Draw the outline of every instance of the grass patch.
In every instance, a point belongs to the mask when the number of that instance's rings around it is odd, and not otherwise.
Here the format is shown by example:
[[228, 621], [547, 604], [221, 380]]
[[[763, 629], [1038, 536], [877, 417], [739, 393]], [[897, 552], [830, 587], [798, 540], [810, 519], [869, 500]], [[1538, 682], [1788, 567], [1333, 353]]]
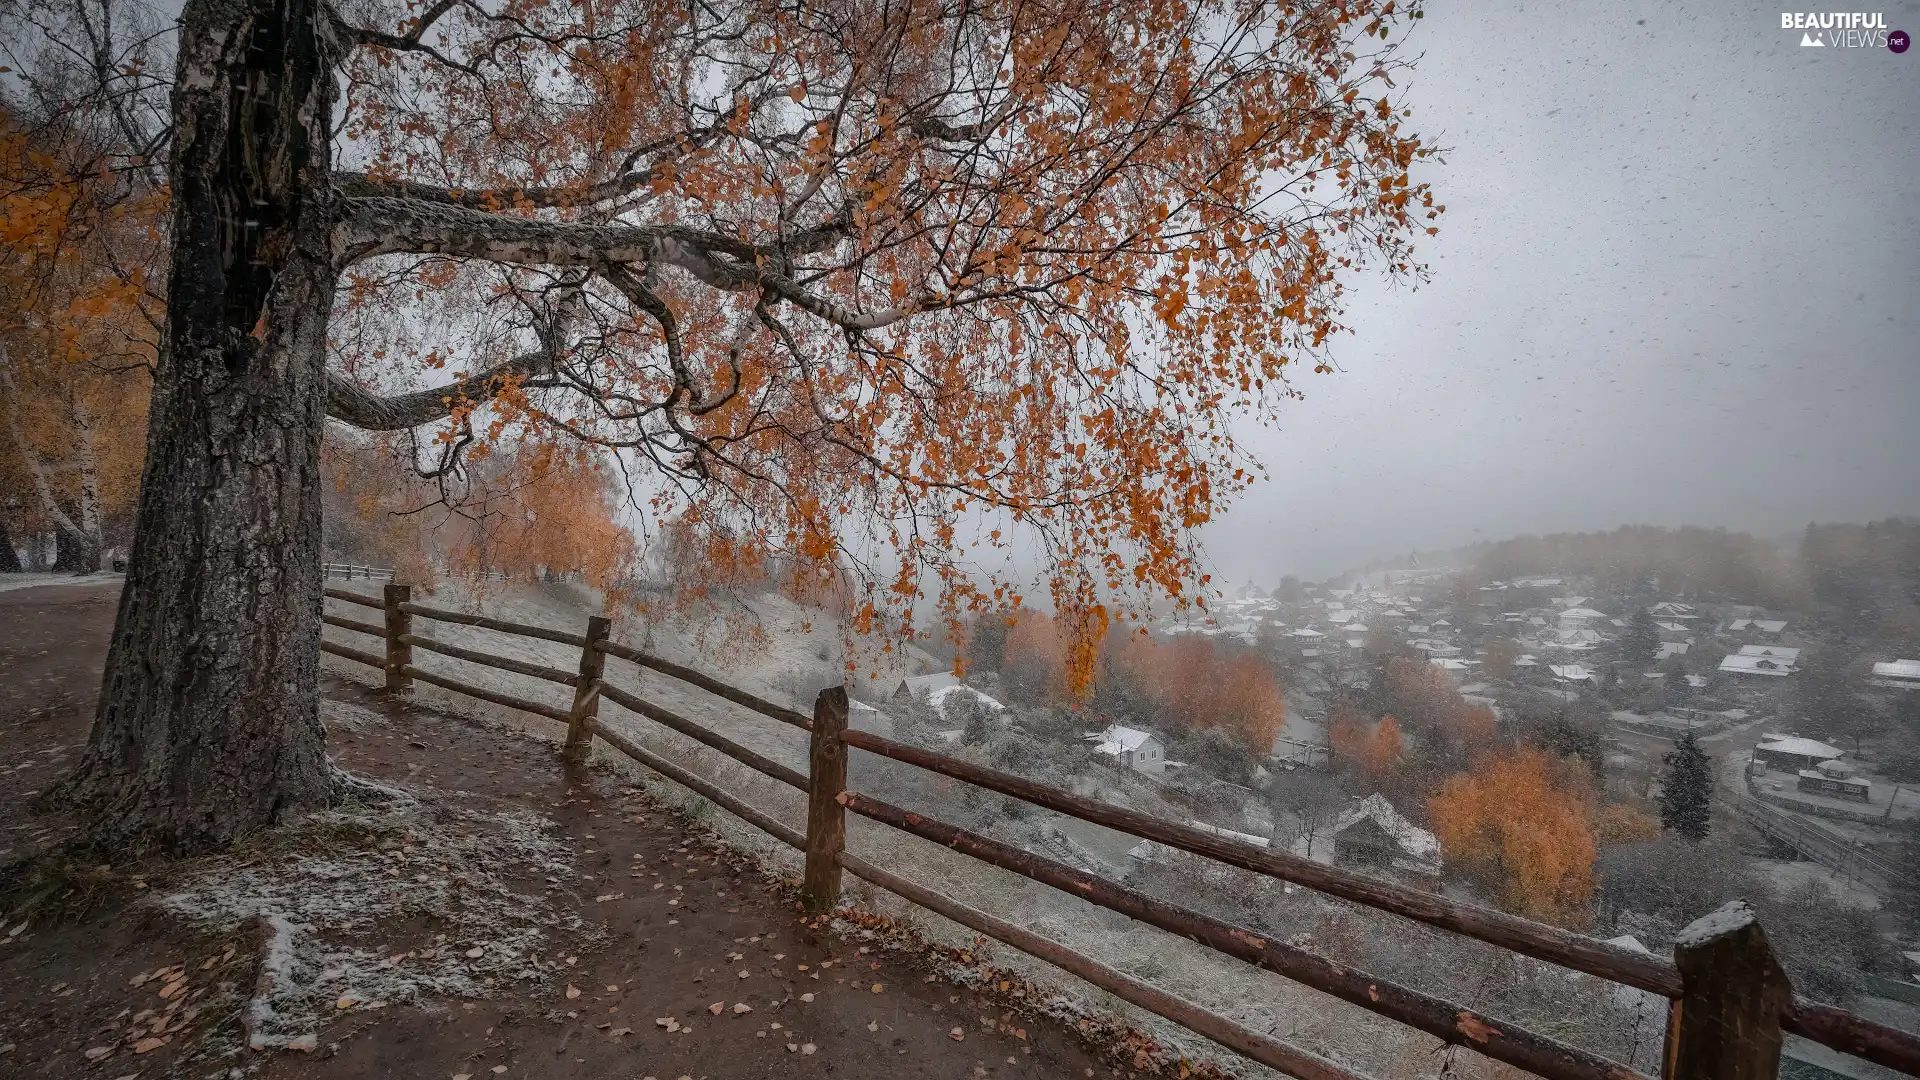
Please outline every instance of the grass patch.
[[276, 858], [296, 854], [311, 855], [398, 848], [408, 839], [405, 822], [388, 819], [331, 813], [315, 813], [289, 825], [259, 830], [242, 837], [225, 856], [243, 860]]
[[0, 879], [0, 911], [5, 911], [9, 920], [77, 921], [146, 887], [144, 877], [136, 871], [67, 852], [49, 852], [9, 868]]

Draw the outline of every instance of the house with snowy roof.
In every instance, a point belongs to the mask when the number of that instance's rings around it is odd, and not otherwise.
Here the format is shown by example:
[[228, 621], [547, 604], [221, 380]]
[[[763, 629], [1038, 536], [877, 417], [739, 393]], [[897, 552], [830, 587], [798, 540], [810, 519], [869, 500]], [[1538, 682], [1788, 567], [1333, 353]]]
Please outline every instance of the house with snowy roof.
[[1437, 836], [1406, 819], [1381, 793], [1374, 793], [1343, 811], [1324, 828], [1294, 842], [1295, 853], [1318, 862], [1378, 870], [1395, 870], [1430, 877], [1441, 873], [1441, 852]]
[[1120, 725], [1112, 725], [1102, 731], [1084, 736], [1087, 740], [1094, 743], [1093, 751], [1113, 758], [1124, 767], [1152, 775], [1164, 774], [1166, 767], [1165, 745], [1158, 736], [1150, 732]]
[[912, 676], [901, 679], [889, 696], [893, 701], [909, 701], [925, 699], [933, 690], [960, 685], [960, 679], [949, 671], [924, 675]]
[[1822, 763], [1839, 759], [1845, 754], [1842, 750], [1814, 739], [1782, 734], [1762, 734], [1762, 740], [1754, 751], [1755, 759], [1769, 764], [1796, 770], [1818, 768]]
[[1555, 618], [1562, 631], [1583, 628], [1597, 622], [1604, 622], [1607, 618], [1606, 614], [1593, 608], [1584, 606], [1573, 606], [1560, 611]]
[[1730, 654], [1722, 660], [1718, 670], [1728, 673], [1777, 677], [1784, 677], [1794, 672], [1801, 649], [1777, 646], [1748, 645], [1742, 647], [1738, 653]]

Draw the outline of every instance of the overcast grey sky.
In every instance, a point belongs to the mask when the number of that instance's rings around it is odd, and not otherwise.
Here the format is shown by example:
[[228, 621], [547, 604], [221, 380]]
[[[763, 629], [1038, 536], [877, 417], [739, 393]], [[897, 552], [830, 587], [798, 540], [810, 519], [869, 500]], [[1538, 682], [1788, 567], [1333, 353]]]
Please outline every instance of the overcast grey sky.
[[[1624, 523], [1729, 525], [1777, 535], [1816, 520], [1869, 520], [1920, 508], [1920, 50], [1801, 48], [1799, 32], [1781, 30], [1779, 5], [1707, 1], [1528, 3], [1432, 2], [1413, 40], [1424, 53], [1410, 92], [1416, 120], [1452, 151], [1432, 177], [1449, 212], [1427, 250], [1435, 280], [1415, 293], [1363, 284], [1350, 311], [1358, 333], [1337, 343], [1340, 374], [1296, 378], [1307, 399], [1285, 406], [1282, 430], [1254, 433], [1250, 443], [1272, 476], [1204, 535], [1218, 577], [1270, 585], [1284, 572], [1317, 578], [1377, 557], [1523, 533], [1608, 528]], [[1876, 0], [1888, 27], [1920, 34], [1920, 1]]]

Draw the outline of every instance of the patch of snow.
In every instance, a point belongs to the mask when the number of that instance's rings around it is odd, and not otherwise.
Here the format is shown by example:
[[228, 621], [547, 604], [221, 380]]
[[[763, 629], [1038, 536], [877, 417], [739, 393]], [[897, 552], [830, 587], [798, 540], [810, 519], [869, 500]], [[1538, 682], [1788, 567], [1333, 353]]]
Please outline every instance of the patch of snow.
[[[557, 965], [541, 957], [556, 935], [566, 935], [570, 947], [585, 947], [604, 937], [604, 929], [562, 909], [547, 896], [516, 892], [507, 881], [530, 876], [560, 886], [574, 876], [567, 849], [551, 821], [527, 810], [480, 811], [401, 796], [376, 806], [311, 815], [294, 828], [266, 836], [267, 852], [243, 851], [207, 861], [182, 880], [177, 890], [153, 900], [163, 910], [198, 927], [226, 934], [259, 917], [269, 926], [264, 969], [272, 973], [248, 1007], [249, 1038], [291, 1048], [344, 1008], [371, 1008], [433, 996], [484, 998], [506, 981], [542, 987], [552, 980]], [[392, 927], [423, 916], [440, 920], [449, 931], [408, 952], [388, 952]]]

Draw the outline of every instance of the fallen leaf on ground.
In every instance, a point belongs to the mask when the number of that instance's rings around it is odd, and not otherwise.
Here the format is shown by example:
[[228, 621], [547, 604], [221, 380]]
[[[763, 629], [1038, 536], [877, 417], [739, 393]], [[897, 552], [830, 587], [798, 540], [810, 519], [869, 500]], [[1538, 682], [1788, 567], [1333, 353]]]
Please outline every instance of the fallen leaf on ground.
[[92, 1047], [83, 1052], [83, 1056], [89, 1061], [98, 1061], [112, 1053], [112, 1047]]
[[956, 1042], [960, 1041], [964, 1041], [965, 1033], [962, 1027], [953, 1027], [949, 1033], [949, 1037]]
[[134, 1046], [134, 1053], [139, 1054], [145, 1054], [164, 1045], [164, 1039], [148, 1037], [139, 1041]]
[[802, 1045], [800, 1053], [804, 1056], [814, 1054], [817, 1049], [816, 1045], [812, 1043], [807, 1043]]
[[708, 1011], [712, 1014], [717, 1016], [724, 1010], [724, 1002], [715, 1002], [708, 1006]]
[[741, 979], [745, 979], [749, 977], [750, 973], [748, 970], [743, 969], [737, 973], [737, 977]]
[[753, 1011], [751, 1006], [744, 1002], [739, 1002], [734, 1005], [732, 1010], [735, 1015], [743, 1015]]
[[874, 983], [871, 988], [872, 993], [877, 994], [883, 993], [884, 989], [884, 985], [880, 983]]
[[578, 998], [581, 994], [580, 989], [571, 984], [567, 984], [565, 992], [565, 997], [570, 1000]]
[[803, 1002], [813, 1002], [815, 994], [811, 993], [807, 993], [800, 995], [800, 1000]]
[[877, 1021], [870, 1021], [866, 1028], [870, 1032], [877, 1032], [879, 1028]]
[[472, 1074], [468, 1073], [460, 1073], [456, 1074], [453, 1074], [451, 1080], [472, 1080]]
[[508, 1071], [508, 1067], [505, 1065], [495, 1065], [491, 1070], [495, 1075], [503, 1074]]

